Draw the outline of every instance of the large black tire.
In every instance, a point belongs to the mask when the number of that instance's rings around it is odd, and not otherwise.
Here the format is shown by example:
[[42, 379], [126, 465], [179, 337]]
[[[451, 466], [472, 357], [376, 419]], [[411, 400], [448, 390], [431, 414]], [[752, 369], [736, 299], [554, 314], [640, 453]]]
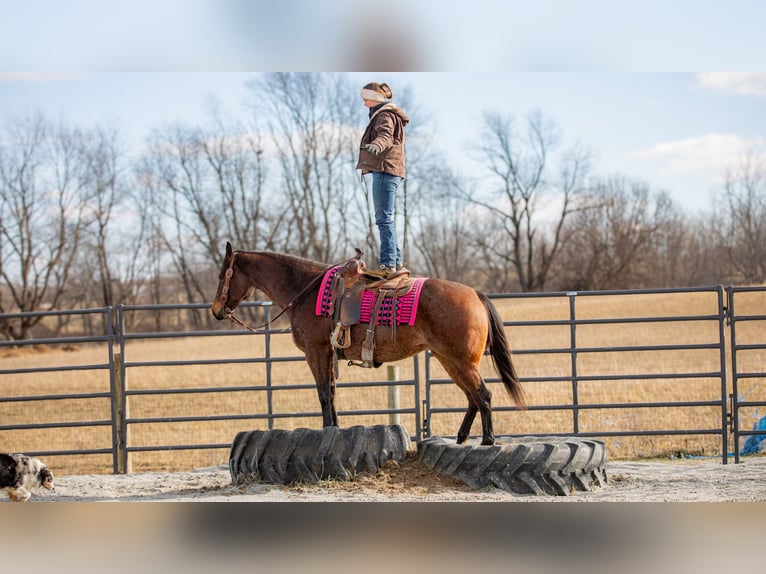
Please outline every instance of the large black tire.
[[418, 459], [440, 475], [447, 475], [457, 478], [476, 490], [493, 486], [515, 494], [535, 494], [568, 495], [576, 491], [589, 491], [595, 486], [603, 486], [607, 480], [605, 468], [606, 454], [604, 443], [600, 441], [565, 437], [551, 437], [539, 438], [527, 437], [512, 439], [489, 446], [474, 444], [458, 444], [440, 437], [432, 437], [418, 443]]
[[327, 427], [319, 430], [302, 428], [293, 430], [249, 431], [237, 433], [230, 452], [229, 467], [233, 484], [240, 485], [251, 482], [264, 482], [284, 485], [296, 482], [313, 483], [325, 479], [347, 480], [361, 472], [377, 473], [380, 467], [390, 460], [403, 461], [412, 443], [406, 430], [402, 425], [378, 425], [374, 426], [355, 426], [347, 428]]

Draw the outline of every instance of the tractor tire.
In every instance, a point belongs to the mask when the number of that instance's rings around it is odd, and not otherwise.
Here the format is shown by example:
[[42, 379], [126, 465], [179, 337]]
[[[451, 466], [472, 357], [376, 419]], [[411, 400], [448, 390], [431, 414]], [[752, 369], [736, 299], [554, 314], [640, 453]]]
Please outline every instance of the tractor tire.
[[566, 437], [524, 437], [498, 442], [494, 445], [458, 444], [440, 437], [433, 437], [417, 443], [418, 460], [440, 475], [448, 475], [458, 479], [474, 489], [496, 487], [514, 494], [556, 495], [565, 496], [578, 491], [591, 491], [594, 486], [603, 486], [608, 482], [605, 469], [606, 455], [604, 443], [600, 441]]
[[377, 425], [373, 426], [355, 426], [347, 428], [327, 427], [319, 430], [302, 428], [291, 430], [249, 431], [238, 433], [234, 439], [229, 458], [229, 468], [233, 484], [242, 485], [251, 482], [262, 482], [284, 485], [295, 483], [315, 483], [320, 480], [331, 479], [347, 480], [360, 473], [376, 473], [389, 460], [403, 461], [412, 442], [405, 428], [400, 425]]

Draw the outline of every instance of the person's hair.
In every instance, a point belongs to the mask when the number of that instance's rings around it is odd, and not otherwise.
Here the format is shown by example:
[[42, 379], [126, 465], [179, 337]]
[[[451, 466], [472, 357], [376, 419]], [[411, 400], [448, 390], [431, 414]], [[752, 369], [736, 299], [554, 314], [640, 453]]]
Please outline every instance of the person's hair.
[[382, 83], [372, 82], [365, 85], [362, 89], [369, 89], [381, 93], [386, 99], [390, 99], [394, 96], [391, 89], [387, 83]]

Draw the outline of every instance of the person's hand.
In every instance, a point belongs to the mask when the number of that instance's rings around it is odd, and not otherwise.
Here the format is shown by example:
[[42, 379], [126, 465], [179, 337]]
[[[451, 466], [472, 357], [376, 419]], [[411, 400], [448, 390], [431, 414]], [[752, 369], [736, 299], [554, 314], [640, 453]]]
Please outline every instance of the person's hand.
[[371, 143], [370, 144], [366, 144], [362, 146], [364, 150], [376, 156], [380, 154], [382, 150], [381, 149], [380, 147], [375, 144]]

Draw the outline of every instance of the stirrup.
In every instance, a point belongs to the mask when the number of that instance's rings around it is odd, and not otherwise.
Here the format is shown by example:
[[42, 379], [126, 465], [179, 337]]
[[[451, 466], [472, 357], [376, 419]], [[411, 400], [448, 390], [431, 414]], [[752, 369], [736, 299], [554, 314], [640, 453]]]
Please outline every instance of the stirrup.
[[350, 330], [348, 326], [339, 321], [330, 337], [330, 341], [332, 346], [337, 349], [345, 349], [351, 346]]

